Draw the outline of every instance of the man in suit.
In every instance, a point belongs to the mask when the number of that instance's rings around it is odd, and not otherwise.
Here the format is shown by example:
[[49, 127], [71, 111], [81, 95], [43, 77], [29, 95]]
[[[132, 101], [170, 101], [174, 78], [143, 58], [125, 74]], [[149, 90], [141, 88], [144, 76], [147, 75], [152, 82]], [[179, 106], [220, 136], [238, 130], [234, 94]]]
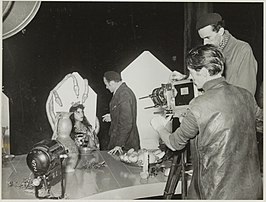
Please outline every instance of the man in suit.
[[140, 149], [140, 142], [138, 130], [136, 123], [137, 111], [137, 107], [136, 98], [132, 90], [123, 82], [120, 74], [114, 71], [108, 71], [104, 73], [103, 80], [107, 88], [113, 95], [109, 105], [110, 110], [110, 114], [105, 114], [103, 117], [103, 121], [112, 122], [109, 131], [110, 141], [108, 145], [109, 153], [114, 154], [118, 152], [121, 154], [123, 151], [127, 151], [132, 148], [136, 151]]

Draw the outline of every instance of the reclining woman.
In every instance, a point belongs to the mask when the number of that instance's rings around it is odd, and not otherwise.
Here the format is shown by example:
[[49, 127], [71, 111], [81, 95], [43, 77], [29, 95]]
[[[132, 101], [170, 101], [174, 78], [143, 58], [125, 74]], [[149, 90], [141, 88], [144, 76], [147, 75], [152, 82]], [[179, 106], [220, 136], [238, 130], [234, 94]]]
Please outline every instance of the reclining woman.
[[[97, 135], [100, 129], [99, 121], [95, 113], [95, 118], [93, 118], [93, 113], [96, 112], [93, 104], [95, 100], [95, 95], [93, 91], [89, 91], [88, 79], [83, 79], [77, 72], [73, 72], [66, 75], [50, 92], [46, 102], [46, 111], [47, 117], [53, 132], [52, 139], [54, 140], [67, 141], [68, 143], [73, 142], [73, 146], [84, 147], [88, 147], [94, 149], [99, 149], [99, 141]], [[84, 111], [85, 106], [86, 110]]]
[[[59, 134], [59, 130], [62, 131], [62, 125], [60, 126], [58, 125], [60, 120], [61, 120], [65, 117], [68, 117], [69, 121], [68, 126], [65, 125], [63, 130], [68, 130], [66, 127], [69, 128], [69, 133], [70, 138], [74, 141], [77, 147], [87, 147], [93, 149], [100, 149], [99, 142], [97, 135], [100, 127], [98, 118], [96, 116], [95, 125], [95, 130], [89, 122], [84, 114], [84, 105], [76, 103], [70, 107], [69, 112], [57, 112], [56, 115], [53, 112], [47, 113], [53, 132], [52, 139], [57, 139]], [[50, 115], [53, 114], [53, 116]]]
[[[84, 105], [78, 103], [74, 103], [68, 111], [73, 113], [70, 116], [70, 117], [72, 124], [72, 130], [70, 136], [75, 142], [78, 147], [87, 147], [93, 149], [99, 149], [99, 141], [97, 135], [97, 131], [96, 131], [98, 127], [94, 130], [84, 114]], [[99, 124], [97, 118], [96, 120], [96, 126]]]

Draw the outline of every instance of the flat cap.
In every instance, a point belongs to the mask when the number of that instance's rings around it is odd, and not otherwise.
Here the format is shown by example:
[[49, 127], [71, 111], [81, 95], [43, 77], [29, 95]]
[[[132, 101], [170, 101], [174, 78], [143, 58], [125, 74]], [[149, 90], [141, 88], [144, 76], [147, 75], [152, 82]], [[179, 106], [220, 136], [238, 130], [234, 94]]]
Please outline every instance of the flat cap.
[[215, 24], [220, 21], [222, 21], [222, 18], [220, 14], [216, 13], [208, 13], [203, 15], [201, 15], [196, 24], [196, 30], [198, 30], [206, 26], [210, 25]]

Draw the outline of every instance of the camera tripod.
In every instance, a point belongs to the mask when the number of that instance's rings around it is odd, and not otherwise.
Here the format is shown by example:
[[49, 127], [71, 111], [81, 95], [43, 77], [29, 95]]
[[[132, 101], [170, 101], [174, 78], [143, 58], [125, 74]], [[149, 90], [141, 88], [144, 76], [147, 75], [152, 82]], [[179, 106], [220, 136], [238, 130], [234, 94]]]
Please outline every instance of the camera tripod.
[[[176, 188], [181, 177], [181, 191], [182, 199], [186, 199], [187, 197], [187, 177], [186, 170], [188, 153], [188, 144], [184, 149], [179, 151], [175, 151], [173, 155], [172, 165], [171, 166], [170, 171], [165, 188], [163, 196], [164, 199], [172, 199], [175, 193]], [[180, 123], [178, 118], [174, 118], [173, 121], [173, 130], [174, 130], [180, 126]]]
[[186, 171], [186, 164], [185, 160], [186, 154], [186, 150], [182, 151], [175, 152], [174, 155], [171, 166], [169, 175], [167, 181], [164, 191], [163, 198], [166, 199], [172, 199], [173, 195], [174, 196], [177, 185], [181, 177], [181, 187], [182, 199], [186, 199], [187, 195], [187, 175], [185, 171]]

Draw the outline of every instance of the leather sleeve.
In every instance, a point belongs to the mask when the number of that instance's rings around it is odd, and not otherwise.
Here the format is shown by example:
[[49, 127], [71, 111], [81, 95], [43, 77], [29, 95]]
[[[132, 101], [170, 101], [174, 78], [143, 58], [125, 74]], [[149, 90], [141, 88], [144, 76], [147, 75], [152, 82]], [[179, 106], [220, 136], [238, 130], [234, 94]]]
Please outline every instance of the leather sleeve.
[[169, 138], [171, 143], [172, 147], [176, 149], [176, 150], [180, 150], [184, 148], [189, 140], [190, 139], [194, 138], [198, 133], [199, 130], [197, 122], [195, 117], [193, 113], [189, 110], [187, 114], [183, 119], [180, 126], [175, 132], [171, 134]]

